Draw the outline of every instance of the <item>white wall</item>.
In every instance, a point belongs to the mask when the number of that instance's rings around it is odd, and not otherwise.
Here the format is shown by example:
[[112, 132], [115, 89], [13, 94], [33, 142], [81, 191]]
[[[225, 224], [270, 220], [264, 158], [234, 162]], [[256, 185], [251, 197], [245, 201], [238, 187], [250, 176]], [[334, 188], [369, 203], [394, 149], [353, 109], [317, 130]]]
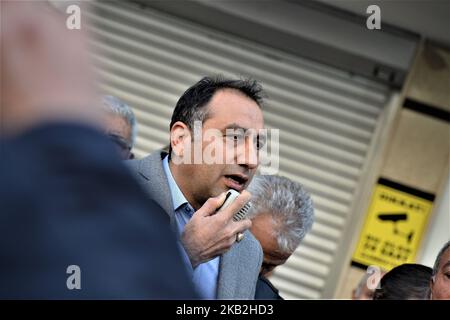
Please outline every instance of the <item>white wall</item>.
[[436, 203], [437, 206], [433, 216], [431, 217], [430, 226], [427, 233], [424, 238], [423, 243], [423, 247], [421, 256], [417, 260], [418, 263], [432, 267], [438, 253], [441, 248], [450, 238], [450, 176], [449, 176], [443, 193], [438, 203]]

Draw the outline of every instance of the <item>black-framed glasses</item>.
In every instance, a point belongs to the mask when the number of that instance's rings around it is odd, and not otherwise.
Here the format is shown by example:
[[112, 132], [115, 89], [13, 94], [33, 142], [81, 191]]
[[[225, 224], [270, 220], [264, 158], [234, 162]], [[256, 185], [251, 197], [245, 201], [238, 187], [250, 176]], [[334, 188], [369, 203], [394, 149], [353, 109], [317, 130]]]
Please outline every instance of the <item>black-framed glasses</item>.
[[135, 158], [134, 157], [133, 153], [131, 151], [132, 147], [130, 145], [127, 141], [127, 140], [120, 136], [115, 134], [107, 134], [108, 136], [111, 140], [116, 145], [119, 152], [119, 154], [123, 160], [127, 160]]

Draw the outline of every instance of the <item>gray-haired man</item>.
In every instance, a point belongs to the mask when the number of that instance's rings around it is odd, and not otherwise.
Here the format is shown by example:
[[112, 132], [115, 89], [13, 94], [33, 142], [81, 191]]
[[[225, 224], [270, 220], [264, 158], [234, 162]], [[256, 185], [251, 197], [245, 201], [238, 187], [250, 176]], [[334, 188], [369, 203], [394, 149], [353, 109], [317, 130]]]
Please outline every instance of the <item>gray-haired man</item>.
[[106, 132], [112, 141], [117, 145], [119, 153], [123, 160], [133, 159], [134, 155], [131, 151], [135, 143], [137, 132], [137, 125], [133, 111], [126, 103], [115, 97], [107, 95], [102, 98], [104, 109], [107, 111], [105, 120]]
[[274, 268], [285, 263], [286, 261], [296, 249], [306, 234], [312, 227], [314, 216], [313, 204], [310, 196], [300, 184], [279, 176], [262, 175], [255, 176], [248, 188], [252, 196], [251, 202], [252, 206], [247, 216], [252, 220], [252, 226], [250, 230], [260, 243], [262, 247], [264, 256], [256, 291], [255, 299], [281, 299], [276, 288], [270, 282], [266, 277], [272, 272]]

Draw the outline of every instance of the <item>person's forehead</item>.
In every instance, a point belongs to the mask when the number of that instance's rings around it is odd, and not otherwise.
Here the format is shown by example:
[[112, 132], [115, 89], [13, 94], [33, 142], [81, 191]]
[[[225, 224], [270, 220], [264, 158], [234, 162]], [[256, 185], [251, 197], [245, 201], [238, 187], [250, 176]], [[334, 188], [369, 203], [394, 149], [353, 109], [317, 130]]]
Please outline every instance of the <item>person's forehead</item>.
[[261, 213], [252, 219], [252, 225], [251, 229], [264, 248], [271, 251], [277, 248], [276, 238], [273, 231], [274, 226], [272, 221], [269, 215], [265, 213]]
[[127, 127], [131, 127], [130, 126], [127, 120], [122, 116], [118, 114], [110, 112], [107, 112], [106, 115], [106, 121], [108, 121], [110, 123], [115, 123], [115, 124]]
[[259, 232], [257, 232], [258, 236], [263, 239], [258, 239], [265, 250], [264, 254], [266, 262], [271, 262], [275, 264], [278, 264], [285, 261], [290, 255], [282, 252], [281, 251], [278, 245], [277, 239], [275, 235], [275, 231], [276, 225], [273, 221], [271, 215], [265, 212], [255, 217], [252, 222], [252, 231], [255, 227]]
[[275, 226], [274, 222], [269, 212], [263, 211], [264, 212], [259, 212], [252, 220], [252, 225], [257, 228], [259, 229], [268, 235], [272, 235], [274, 230]]
[[442, 269], [446, 268], [450, 266], [450, 248], [448, 248], [444, 253], [441, 258], [441, 260], [439, 264], [439, 269], [444, 270]]
[[122, 116], [114, 113], [107, 113], [106, 120], [112, 125], [120, 126], [124, 128], [129, 128], [131, 127], [127, 120]]
[[119, 115], [111, 113], [108, 113], [105, 122], [106, 120], [106, 131], [109, 133], [115, 134], [121, 136], [126, 139], [130, 139], [131, 137], [131, 127], [129, 124], [126, 119]]
[[235, 128], [239, 127], [245, 129], [263, 129], [263, 115], [261, 109], [255, 101], [241, 92], [233, 89], [222, 89], [215, 93], [207, 105], [208, 111], [208, 116], [206, 122], [208, 121], [210, 125], [220, 129], [224, 129], [228, 127]]

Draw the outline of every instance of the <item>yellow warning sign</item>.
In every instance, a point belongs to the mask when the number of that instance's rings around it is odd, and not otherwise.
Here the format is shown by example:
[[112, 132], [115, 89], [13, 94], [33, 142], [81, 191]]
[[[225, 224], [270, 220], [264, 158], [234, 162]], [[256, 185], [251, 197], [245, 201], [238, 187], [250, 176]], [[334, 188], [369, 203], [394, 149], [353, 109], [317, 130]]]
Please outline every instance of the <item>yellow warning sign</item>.
[[404, 263], [411, 263], [415, 261], [416, 252], [418, 247], [432, 207], [432, 202], [411, 194], [380, 184], [378, 184], [374, 191], [363, 229], [360, 236], [359, 242], [353, 256], [352, 260], [365, 266], [376, 265], [386, 270], [390, 270], [394, 267]]

